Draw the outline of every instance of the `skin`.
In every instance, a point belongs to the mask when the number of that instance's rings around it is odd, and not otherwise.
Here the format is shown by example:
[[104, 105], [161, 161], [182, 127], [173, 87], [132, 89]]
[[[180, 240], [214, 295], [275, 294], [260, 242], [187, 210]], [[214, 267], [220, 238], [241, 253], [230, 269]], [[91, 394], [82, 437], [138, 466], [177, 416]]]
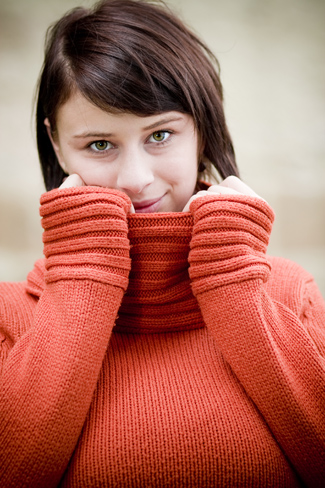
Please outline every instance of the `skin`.
[[195, 199], [212, 192], [225, 194], [242, 193], [258, 197], [255, 193], [236, 177], [229, 177], [220, 184], [211, 186], [208, 191], [201, 191], [193, 196], [197, 178], [199, 147], [199, 138], [191, 116], [177, 112], [167, 112], [151, 116], [142, 117], [128, 113], [110, 113], [102, 110], [88, 101], [80, 92], [75, 92], [58, 110], [56, 120], [56, 131], [52, 133], [48, 118], [44, 121], [60, 165], [69, 176], [60, 188], [89, 185], [105, 187], [119, 190], [127, 194], [132, 201], [131, 212], [188, 212], [190, 203]]

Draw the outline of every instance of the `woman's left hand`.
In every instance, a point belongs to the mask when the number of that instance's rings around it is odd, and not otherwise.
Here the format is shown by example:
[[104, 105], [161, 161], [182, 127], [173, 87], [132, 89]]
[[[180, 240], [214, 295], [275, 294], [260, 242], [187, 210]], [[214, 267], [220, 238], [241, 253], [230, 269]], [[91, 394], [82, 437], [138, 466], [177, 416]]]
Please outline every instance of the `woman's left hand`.
[[[78, 174], [71, 174], [63, 180], [63, 182], [59, 188], [60, 189], [75, 187], [80, 187], [87, 186], [86, 184]], [[128, 213], [135, 213], [135, 210], [133, 205], [131, 202], [130, 208]]]
[[192, 196], [184, 208], [182, 212], [189, 212], [190, 204], [196, 199], [212, 193], [219, 194], [242, 194], [259, 198], [263, 200], [259, 195], [254, 192], [251, 188], [235, 176], [229, 176], [219, 184], [210, 186], [208, 190], [204, 190], [200, 191]]

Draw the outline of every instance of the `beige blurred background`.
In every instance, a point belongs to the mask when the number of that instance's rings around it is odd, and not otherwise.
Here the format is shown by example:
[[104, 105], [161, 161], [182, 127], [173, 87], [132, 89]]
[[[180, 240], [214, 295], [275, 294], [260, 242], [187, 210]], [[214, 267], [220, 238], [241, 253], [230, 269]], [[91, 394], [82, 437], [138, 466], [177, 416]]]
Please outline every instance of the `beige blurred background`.
[[[225, 95], [225, 107], [229, 126], [233, 137], [242, 178], [269, 202], [277, 213], [269, 250], [270, 254], [283, 256], [295, 260], [313, 274], [325, 297], [325, 62], [325, 0], [172, 0], [168, 3], [201, 35], [219, 58]], [[41, 229], [38, 213], [39, 198], [44, 189], [38, 165], [32, 115], [32, 104], [35, 84], [42, 63], [43, 41], [47, 26], [67, 10], [78, 5], [92, 5], [86, 0], [0, 0], [0, 146], [0, 280], [23, 281], [36, 259], [42, 256]]]

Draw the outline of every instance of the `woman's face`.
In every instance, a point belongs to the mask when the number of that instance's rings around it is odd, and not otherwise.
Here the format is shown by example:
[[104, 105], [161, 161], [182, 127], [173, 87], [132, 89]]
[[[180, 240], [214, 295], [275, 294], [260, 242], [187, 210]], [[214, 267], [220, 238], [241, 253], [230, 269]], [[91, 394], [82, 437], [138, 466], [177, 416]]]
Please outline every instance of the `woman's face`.
[[[58, 110], [56, 122], [56, 130], [51, 139], [60, 164], [66, 173], [71, 174], [77, 173], [86, 184], [121, 190], [129, 196], [137, 212], [181, 212], [189, 199], [193, 195], [197, 179], [198, 157], [198, 136], [191, 116], [177, 112], [167, 112], [156, 115], [142, 117], [127, 113], [112, 114], [98, 108], [77, 92], [64, 104]], [[45, 122], [49, 130], [49, 124], [47, 118]]]

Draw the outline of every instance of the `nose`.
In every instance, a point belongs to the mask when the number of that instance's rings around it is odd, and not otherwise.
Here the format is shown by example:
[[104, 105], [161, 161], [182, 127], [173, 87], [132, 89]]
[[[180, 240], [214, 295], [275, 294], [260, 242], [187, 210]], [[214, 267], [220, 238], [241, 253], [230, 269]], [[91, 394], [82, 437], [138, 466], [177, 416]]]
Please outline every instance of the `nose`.
[[127, 152], [120, 157], [117, 184], [118, 188], [128, 194], [139, 194], [149, 185], [154, 181], [154, 175], [149, 155], [139, 150], [133, 152]]

